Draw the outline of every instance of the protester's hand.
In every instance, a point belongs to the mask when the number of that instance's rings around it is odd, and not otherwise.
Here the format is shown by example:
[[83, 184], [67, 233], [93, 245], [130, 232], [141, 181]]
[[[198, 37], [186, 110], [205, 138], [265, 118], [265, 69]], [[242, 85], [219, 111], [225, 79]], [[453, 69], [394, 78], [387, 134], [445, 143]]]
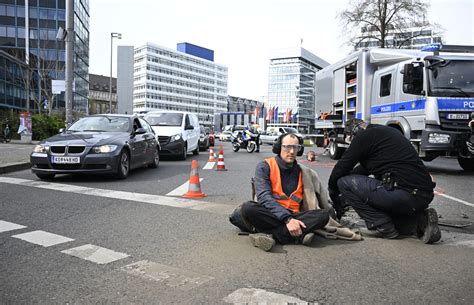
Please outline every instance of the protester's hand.
[[298, 237], [302, 235], [302, 228], [306, 228], [305, 224], [302, 221], [295, 219], [292, 218], [286, 225], [289, 232], [291, 236], [296, 237]]

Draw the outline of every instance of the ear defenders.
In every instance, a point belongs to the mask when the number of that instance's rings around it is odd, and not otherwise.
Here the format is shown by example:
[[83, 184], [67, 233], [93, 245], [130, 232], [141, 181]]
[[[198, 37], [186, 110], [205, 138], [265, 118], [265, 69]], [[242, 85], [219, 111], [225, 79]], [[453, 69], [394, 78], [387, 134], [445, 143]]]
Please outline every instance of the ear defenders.
[[273, 145], [272, 152], [275, 154], [280, 155], [281, 151], [281, 147], [283, 138], [286, 136], [291, 135], [289, 134], [296, 136], [294, 137], [298, 138], [299, 144], [301, 145], [301, 149], [297, 152], [297, 156], [302, 156], [303, 154], [304, 149], [303, 146], [304, 142], [303, 138], [296, 135], [297, 134], [290, 133], [286, 133], [281, 135], [277, 138], [277, 140]]

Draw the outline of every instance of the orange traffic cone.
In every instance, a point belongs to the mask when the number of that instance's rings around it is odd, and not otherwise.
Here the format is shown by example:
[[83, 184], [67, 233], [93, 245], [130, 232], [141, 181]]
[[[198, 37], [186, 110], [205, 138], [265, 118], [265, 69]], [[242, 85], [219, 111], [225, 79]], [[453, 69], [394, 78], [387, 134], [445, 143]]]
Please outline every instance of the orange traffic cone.
[[210, 149], [210, 153], [209, 157], [208, 162], [216, 162], [215, 156], [214, 155], [213, 148], [211, 145]]
[[218, 158], [218, 162], [217, 164], [216, 171], [226, 171], [224, 160], [223, 149], [222, 144], [220, 144], [220, 150]]
[[192, 160], [192, 167], [189, 182], [189, 186], [188, 190], [183, 196], [183, 197], [188, 198], [202, 198], [208, 195], [203, 193], [202, 193], [200, 185], [200, 180], [198, 172], [198, 164], [196, 160]]

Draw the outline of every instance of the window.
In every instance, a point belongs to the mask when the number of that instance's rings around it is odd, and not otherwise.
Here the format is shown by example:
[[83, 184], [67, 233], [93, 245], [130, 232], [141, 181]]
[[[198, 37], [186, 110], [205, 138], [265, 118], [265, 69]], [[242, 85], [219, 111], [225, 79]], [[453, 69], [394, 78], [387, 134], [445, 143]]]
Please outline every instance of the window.
[[389, 74], [381, 77], [380, 84], [380, 97], [389, 96], [390, 94], [391, 80], [392, 76], [393, 75]]

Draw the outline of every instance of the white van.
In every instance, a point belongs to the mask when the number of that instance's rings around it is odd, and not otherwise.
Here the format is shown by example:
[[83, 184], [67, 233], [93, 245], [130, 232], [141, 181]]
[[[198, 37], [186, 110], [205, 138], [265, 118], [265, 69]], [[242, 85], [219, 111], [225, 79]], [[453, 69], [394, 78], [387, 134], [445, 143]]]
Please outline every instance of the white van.
[[198, 119], [196, 115], [188, 112], [163, 110], [161, 111], [151, 111], [145, 114], [144, 118], [152, 127], [158, 138], [161, 148], [160, 153], [164, 155], [178, 156], [182, 161], [186, 159], [188, 152], [192, 152], [195, 156], [199, 154], [199, 144], [200, 128]]

